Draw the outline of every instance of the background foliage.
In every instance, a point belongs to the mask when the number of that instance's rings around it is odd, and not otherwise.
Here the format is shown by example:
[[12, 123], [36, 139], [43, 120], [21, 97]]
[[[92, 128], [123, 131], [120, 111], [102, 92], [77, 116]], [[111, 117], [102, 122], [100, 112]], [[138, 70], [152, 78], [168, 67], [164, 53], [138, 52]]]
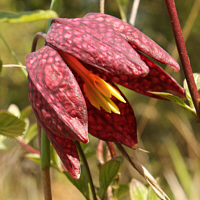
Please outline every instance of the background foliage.
[[[157, 101], [124, 89], [126, 95], [133, 106], [138, 123], [139, 136], [141, 135], [139, 143], [141, 148], [150, 152], [148, 154], [140, 151], [130, 151], [130, 153], [135, 155], [142, 164], [152, 173], [154, 177], [160, 177], [160, 183], [165, 192], [169, 195], [171, 199], [187, 199], [196, 200], [200, 199], [200, 192], [199, 188], [200, 178], [200, 152], [199, 143], [200, 139], [199, 128], [192, 114], [175, 104], [165, 101]], [[40, 176], [40, 166], [24, 157], [25, 153], [24, 149], [12, 140], [4, 140], [0, 136], [0, 169], [1, 173], [0, 182], [0, 192], [2, 200], [31, 200], [43, 198]], [[141, 0], [135, 26], [151, 38], [175, 57], [176, 55], [174, 40], [165, 4], [163, 0]], [[28, 98], [28, 92], [27, 81], [22, 72], [17, 68], [7, 68], [2, 70], [0, 78], [0, 110], [7, 110], [10, 104], [16, 104], [21, 110], [30, 105]], [[18, 24], [0, 23], [0, 32], [23, 64], [25, 55], [30, 53], [32, 39], [35, 33], [40, 31], [45, 32], [46, 20]], [[61, 17], [71, 18], [84, 16], [87, 12], [99, 12], [99, 2], [96, 0], [77, 0], [71, 1], [63, 0], [63, 4], [61, 10]], [[52, 169], [52, 186], [54, 199], [84, 199], [77, 189], [62, 175]], [[50, 0], [0, 0], [0, 7], [2, 11], [10, 11], [14, 12], [31, 11], [38, 9], [48, 10], [50, 6]], [[200, 28], [200, 16], [198, 14], [191, 29], [187, 38], [186, 45], [193, 70], [193, 72], [199, 72], [200, 68], [199, 62], [200, 42], [199, 32]], [[179, 16], [180, 22], [183, 28], [188, 25], [192, 25], [191, 19], [188, 21], [193, 5], [197, 0], [176, 0], [176, 5]], [[142, 178], [125, 162], [122, 167], [121, 171], [123, 175], [120, 179], [120, 183], [125, 183], [130, 182], [132, 176], [146, 184]], [[3, 42], [0, 37], [0, 60], [5, 64], [17, 63], [14, 59]], [[119, 9], [115, 0], [106, 0], [105, 13], [121, 18], [120, 17]], [[98, 170], [96, 166], [96, 154], [88, 158], [95, 182], [98, 186]], [[180, 73], [171, 73], [182, 86], [183, 78], [182, 70]], [[133, 1], [124, 0], [127, 5], [126, 10], [129, 19], [132, 3]], [[94, 149], [97, 143], [96, 138], [90, 138], [89, 148]], [[30, 118], [30, 124], [35, 123], [35, 118], [33, 113]], [[37, 148], [37, 139], [32, 141], [32, 145]], [[39, 41], [43, 46], [43, 40]]]

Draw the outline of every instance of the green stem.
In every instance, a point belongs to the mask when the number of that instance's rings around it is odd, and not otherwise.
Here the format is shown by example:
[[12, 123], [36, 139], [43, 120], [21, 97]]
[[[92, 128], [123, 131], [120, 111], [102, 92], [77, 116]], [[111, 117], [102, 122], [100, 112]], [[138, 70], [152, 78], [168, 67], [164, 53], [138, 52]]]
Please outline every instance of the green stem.
[[[44, 131], [42, 129], [41, 138], [41, 161], [42, 177], [44, 190], [45, 200], [51, 200], [52, 198], [51, 190], [50, 173], [50, 142], [46, 135]], [[61, 4], [61, 0], [52, 0], [51, 3], [50, 10], [53, 10], [59, 13], [60, 6]], [[48, 20], [46, 31], [47, 29], [47, 32], [50, 26], [50, 21], [52, 20]], [[32, 49], [33, 51], [33, 46]]]
[[75, 144], [81, 157], [84, 164], [86, 168], [87, 173], [89, 180], [92, 194], [93, 198], [93, 200], [97, 200], [96, 194], [95, 192], [95, 188], [93, 182], [93, 181], [89, 167], [89, 166], [84, 153], [79, 142], [78, 141], [74, 141]]
[[41, 135], [41, 169], [44, 170], [45, 170], [45, 169], [50, 167], [50, 143], [48, 138], [42, 128]]
[[41, 135], [41, 150], [40, 148], [41, 154], [41, 166], [42, 174], [43, 186], [44, 190], [45, 200], [50, 200], [52, 199], [51, 190], [50, 173], [50, 144], [49, 140], [46, 135], [42, 128]]

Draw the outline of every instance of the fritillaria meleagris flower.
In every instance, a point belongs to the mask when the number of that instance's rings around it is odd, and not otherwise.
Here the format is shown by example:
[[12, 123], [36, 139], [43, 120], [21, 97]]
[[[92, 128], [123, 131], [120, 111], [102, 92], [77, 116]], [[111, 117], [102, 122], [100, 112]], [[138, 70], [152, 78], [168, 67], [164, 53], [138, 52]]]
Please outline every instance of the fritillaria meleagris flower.
[[29, 97], [35, 114], [41, 125], [61, 159], [64, 165], [73, 178], [77, 179], [80, 174], [80, 165], [77, 151], [73, 140], [79, 141], [84, 143], [88, 143], [88, 132], [99, 139], [116, 142], [120, 143], [132, 148], [137, 148], [136, 122], [132, 108], [124, 95], [120, 93], [115, 83], [150, 97], [162, 98], [150, 92], [170, 92], [181, 97], [185, 96], [183, 88], [168, 74], [144, 55], [147, 55], [160, 62], [171, 66], [178, 72], [179, 66], [177, 62], [159, 46], [153, 41], [134, 27], [114, 17], [108, 15], [96, 13], [89, 13], [84, 18], [68, 19], [56, 18], [52, 20], [51, 26], [45, 38], [45, 46], [37, 51], [26, 56], [26, 64], [28, 72], [29, 88], [30, 92]]

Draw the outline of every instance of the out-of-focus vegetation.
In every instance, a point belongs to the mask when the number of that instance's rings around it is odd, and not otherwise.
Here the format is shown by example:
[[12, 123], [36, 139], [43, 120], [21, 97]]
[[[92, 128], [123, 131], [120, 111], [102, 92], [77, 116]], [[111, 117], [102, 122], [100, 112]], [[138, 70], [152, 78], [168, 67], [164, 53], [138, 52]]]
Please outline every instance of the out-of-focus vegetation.
[[[139, 143], [141, 148], [150, 152], [146, 153], [139, 151], [127, 150], [136, 156], [141, 163], [151, 172], [154, 177], [159, 177], [161, 186], [171, 199], [180, 200], [196, 200], [200, 199], [200, 192], [199, 188], [200, 180], [200, 140], [199, 125], [192, 114], [175, 104], [167, 101], [158, 101], [135, 93], [124, 88], [125, 93], [133, 106], [138, 123], [138, 136], [141, 138]], [[34, 200], [43, 198], [40, 176], [40, 166], [24, 157], [25, 151], [15, 141], [7, 140], [0, 144], [0, 198], [3, 200]], [[171, 28], [165, 4], [163, 0], [141, 0], [136, 20], [136, 27], [142, 31], [175, 57], [176, 57], [175, 45]], [[194, 4], [198, 0], [176, 0], [177, 9], [182, 27], [188, 34], [186, 45], [194, 73], [200, 71], [199, 57], [200, 47], [200, 18], [198, 11], [200, 7], [200, 2], [196, 7], [196, 11], [191, 12]], [[0, 110], [7, 110], [10, 104], [16, 104], [21, 110], [29, 105], [27, 81], [22, 71], [18, 68], [4, 68], [0, 76]], [[30, 52], [33, 37], [35, 33], [40, 31], [45, 32], [47, 20], [43, 20], [33, 22], [17, 24], [0, 23], [0, 32], [23, 64], [25, 55]], [[99, 2], [95, 0], [77, 0], [69, 1], [63, 0], [60, 17], [70, 18], [83, 16], [89, 12], [99, 12]], [[72, 184], [62, 175], [52, 169], [52, 187], [54, 199], [85, 199]], [[30, 11], [41, 9], [47, 10], [50, 6], [50, 1], [44, 0], [24, 0], [0, 0], [0, 10], [13, 12]], [[120, 183], [125, 183], [130, 182], [131, 178], [135, 178], [146, 184], [139, 174], [134, 170], [125, 162], [122, 168], [123, 175], [120, 179]], [[17, 63], [0, 37], [0, 60], [5, 64], [13, 64]], [[116, 1], [112, 0], [107, 0], [105, 6], [105, 13], [121, 18]], [[96, 155], [89, 158], [90, 166], [96, 184], [98, 171], [96, 164]], [[171, 73], [181, 85], [184, 79], [183, 72]], [[96, 138], [90, 138], [90, 148], [94, 149], [97, 143]], [[132, 3], [132, 1], [128, 1], [127, 16], [129, 19]], [[30, 118], [30, 123], [36, 122], [33, 113]], [[37, 139], [32, 141], [32, 145], [37, 148]], [[39, 45], [43, 45], [42, 39]], [[194, 25], [192, 15], [194, 15]], [[0, 136], [0, 142], [3, 140]], [[128, 199], [127, 196], [122, 199]]]

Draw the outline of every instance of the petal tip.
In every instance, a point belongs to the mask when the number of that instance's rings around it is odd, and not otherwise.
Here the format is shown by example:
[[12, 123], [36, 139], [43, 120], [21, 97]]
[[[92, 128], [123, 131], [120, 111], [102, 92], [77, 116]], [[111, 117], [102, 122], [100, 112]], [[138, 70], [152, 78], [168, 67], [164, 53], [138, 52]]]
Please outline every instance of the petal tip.
[[72, 174], [70, 173], [73, 178], [73, 179], [78, 180], [80, 177], [80, 172]]

